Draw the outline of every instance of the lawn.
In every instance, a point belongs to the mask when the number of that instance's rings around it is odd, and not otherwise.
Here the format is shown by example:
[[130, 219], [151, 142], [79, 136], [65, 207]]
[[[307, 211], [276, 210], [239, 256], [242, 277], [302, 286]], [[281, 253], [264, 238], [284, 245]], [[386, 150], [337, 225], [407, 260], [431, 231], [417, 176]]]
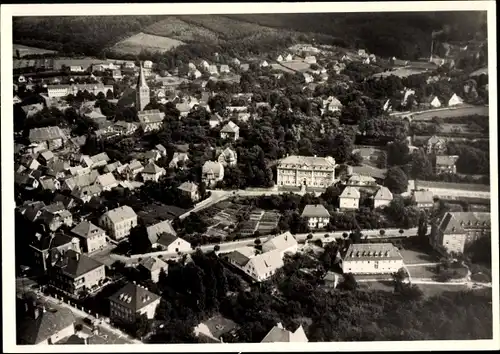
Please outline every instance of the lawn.
[[468, 106], [452, 109], [447, 109], [436, 111], [424, 112], [412, 115], [412, 121], [423, 120], [430, 120], [435, 117], [442, 118], [449, 118], [474, 115], [489, 116], [489, 107], [485, 106]]
[[412, 264], [429, 263], [436, 262], [439, 260], [436, 256], [432, 255], [429, 254], [421, 250], [413, 249], [402, 249], [401, 248], [400, 253], [403, 258], [405, 264]]
[[289, 62], [284, 62], [281, 64], [285, 67], [290, 69], [294, 71], [302, 71], [302, 72], [306, 71], [310, 68], [310, 64], [306, 63], [302, 61], [291, 61]]
[[209, 29], [190, 23], [188, 23], [175, 16], [171, 16], [166, 19], [154, 23], [146, 28], [144, 32], [149, 34], [167, 37], [186, 42], [201, 41], [199, 40], [208, 41], [217, 41], [220, 36], [215, 32]]
[[112, 48], [112, 50], [122, 53], [127, 54], [139, 54], [141, 51], [146, 50], [155, 52], [159, 51], [161, 52], [165, 52], [170, 50], [181, 45], [185, 44], [184, 42], [171, 38], [153, 35], [141, 32], [116, 43]]
[[436, 266], [412, 266], [407, 268], [413, 280], [414, 279], [418, 278], [421, 279], [432, 279], [438, 274], [436, 268]]
[[464, 291], [468, 289], [469, 288], [465, 285], [443, 284], [416, 284], [418, 287], [423, 293], [425, 297], [432, 297], [437, 295], [441, 295], [443, 292], [454, 291]]
[[18, 50], [19, 52], [19, 56], [22, 57], [29, 55], [37, 55], [48, 54], [52, 54], [56, 53], [56, 51], [39, 48], [33, 47], [17, 44], [13, 44], [13, 54], [15, 57]]

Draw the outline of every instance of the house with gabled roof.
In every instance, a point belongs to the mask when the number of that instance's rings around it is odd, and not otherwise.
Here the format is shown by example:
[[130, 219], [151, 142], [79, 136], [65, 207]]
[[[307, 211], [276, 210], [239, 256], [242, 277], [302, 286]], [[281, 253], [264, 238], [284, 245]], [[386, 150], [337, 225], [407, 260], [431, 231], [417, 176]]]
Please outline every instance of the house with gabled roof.
[[65, 294], [73, 298], [80, 298], [85, 296], [90, 293], [96, 292], [104, 284], [105, 276], [105, 265], [89, 257], [74, 250], [68, 250], [63, 254], [59, 255], [56, 260], [49, 269], [49, 286], [53, 287], [61, 291]]
[[217, 113], [210, 115], [209, 122], [210, 127], [213, 128], [214, 128], [223, 122], [225, 120]]
[[255, 281], [259, 282], [267, 279], [276, 273], [276, 271], [284, 266], [282, 255], [282, 251], [278, 249], [273, 250], [256, 255], [254, 249], [250, 247], [243, 247], [227, 254], [224, 256], [225, 260], [245, 273]]
[[344, 273], [361, 274], [394, 274], [401, 268], [404, 266], [403, 259], [397, 247], [396, 247], [391, 243], [369, 243], [365, 244], [351, 244], [343, 256], [341, 263], [341, 267]]
[[124, 166], [124, 171], [127, 176], [128, 179], [135, 179], [138, 175], [140, 173], [144, 170], [144, 167], [139, 160], [134, 159]]
[[24, 307], [24, 311], [16, 322], [17, 342], [21, 345], [47, 345], [56, 344], [68, 337], [75, 334], [75, 325], [76, 319], [72, 311], [65, 307], [58, 306], [55, 311], [48, 310], [46, 304], [38, 303], [36, 299], [28, 297], [22, 300]]
[[239, 140], [239, 131], [240, 129], [234, 122], [230, 121], [221, 129], [220, 133], [220, 137], [223, 139]]
[[82, 221], [71, 230], [71, 233], [80, 239], [80, 245], [82, 246], [82, 250], [87, 253], [92, 253], [99, 250], [103, 249], [107, 245], [106, 234], [104, 230], [95, 225], [88, 221]]
[[164, 113], [156, 109], [152, 110], [142, 111], [138, 112], [138, 117], [140, 125], [142, 129], [145, 133], [161, 129], [163, 122], [164, 117]]
[[393, 199], [393, 195], [388, 188], [384, 186], [380, 186], [376, 193], [374, 194], [373, 199], [373, 206], [375, 209], [380, 207], [384, 207], [390, 204], [390, 203]]
[[73, 197], [83, 203], [87, 203], [94, 198], [99, 197], [101, 194], [103, 190], [100, 184], [95, 183], [90, 185], [76, 188], [71, 192], [72, 197]]
[[165, 147], [161, 144], [157, 144], [156, 146], [155, 144], [155, 149], [160, 152], [162, 156], [166, 156], [167, 155], [167, 151]]
[[44, 176], [39, 179], [39, 184], [42, 189], [45, 190], [55, 191], [60, 189], [62, 187], [61, 186], [60, 182], [56, 179], [52, 177], [48, 176]]
[[445, 153], [447, 147], [447, 143], [446, 139], [435, 135], [429, 138], [426, 142], [424, 147], [427, 154], [436, 154], [436, 155]]
[[134, 210], [130, 207], [125, 205], [108, 211], [101, 216], [99, 220], [99, 226], [106, 230], [111, 237], [118, 241], [126, 238], [130, 234], [130, 230], [137, 225], [137, 215]]
[[219, 314], [203, 322], [198, 324], [194, 329], [194, 335], [202, 341], [200, 342], [217, 343], [224, 343], [223, 337], [227, 335], [233, 337], [233, 339], [236, 334], [236, 332], [239, 327], [235, 322], [231, 320], [226, 318]]
[[118, 186], [118, 183], [114, 176], [112, 172], [109, 172], [104, 174], [97, 177], [96, 184], [100, 186], [101, 187], [103, 191], [109, 191], [114, 188]]
[[49, 127], [39, 128], [34, 128], [29, 131], [29, 139], [31, 143], [43, 144], [47, 149], [54, 150], [61, 148], [68, 137], [63, 131], [62, 129], [56, 126]]
[[223, 180], [224, 176], [224, 166], [220, 162], [210, 161], [206, 161], [202, 168], [202, 182], [207, 186], [211, 187], [215, 186], [218, 182]]
[[237, 152], [229, 147], [227, 147], [219, 153], [217, 157], [217, 161], [221, 163], [224, 166], [235, 166], [237, 163]]
[[85, 174], [69, 177], [65, 179], [62, 184], [62, 189], [72, 191], [77, 188], [85, 187], [91, 185], [95, 183], [99, 174], [95, 169], [90, 172]]
[[309, 228], [313, 229], [317, 229], [326, 227], [330, 221], [330, 214], [324, 206], [320, 204], [314, 204], [316, 205], [309, 204], [304, 207], [301, 217], [307, 219]]
[[294, 236], [288, 231], [287, 232], [274, 236], [270, 237], [267, 241], [262, 244], [262, 251], [267, 252], [275, 250], [279, 250], [282, 252], [282, 256], [287, 253], [291, 254], [295, 254], [298, 249], [298, 244]]
[[156, 165], [153, 161], [150, 161], [144, 168], [141, 173], [143, 181], [145, 182], [149, 181], [158, 182], [161, 176], [165, 175], [166, 173], [165, 169]]
[[262, 343], [267, 343], [290, 342], [301, 342], [303, 343], [308, 342], [308, 339], [301, 324], [294, 332], [285, 329], [281, 323], [279, 323], [271, 329], [261, 342]]
[[358, 209], [359, 207], [360, 192], [359, 191], [356, 187], [350, 186], [346, 186], [343, 191], [339, 197], [339, 205], [340, 209], [345, 210], [349, 210]]
[[189, 158], [188, 153], [182, 152], [175, 152], [172, 159], [169, 164], [169, 168], [178, 168], [179, 166], [179, 162], [181, 162], [182, 168], [183, 168], [185, 164], [189, 161]]
[[158, 223], [148, 226], [146, 229], [147, 236], [149, 240], [153, 247], [157, 245], [160, 235], [166, 233], [166, 234], [170, 234], [176, 236], [177, 234], [172, 225], [171, 221], [169, 220], [165, 220]]
[[416, 190], [412, 192], [412, 200], [416, 205], [418, 208], [425, 209], [429, 209], [433, 207], [434, 203], [434, 196], [432, 192], [433, 191], [421, 190]]
[[181, 192], [181, 194], [189, 198], [194, 202], [198, 201], [200, 198], [198, 185], [196, 183], [190, 182], [183, 182], [178, 188]]
[[191, 244], [187, 241], [175, 235], [168, 233], [160, 233], [156, 245], [156, 246], [161, 248], [164, 251], [170, 253], [183, 253], [188, 252], [192, 249]]
[[448, 101], [447, 104], [450, 107], [460, 105], [464, 103], [462, 98], [460, 98], [455, 92]]
[[156, 257], [146, 257], [139, 262], [138, 268], [149, 276], [153, 282], [157, 283], [159, 280], [159, 275], [162, 270], [168, 275], [168, 264], [162, 260]]
[[216, 75], [218, 74], [218, 70], [216, 65], [209, 65], [209, 68], [208, 66], [207, 70], [210, 75]]
[[153, 319], [156, 311], [156, 309], [160, 302], [160, 296], [150, 291], [146, 288], [140, 285], [133, 283], [128, 283], [109, 298], [110, 304], [110, 318], [112, 323], [120, 323], [124, 322], [129, 323], [134, 323], [139, 316], [145, 314], [148, 319]]

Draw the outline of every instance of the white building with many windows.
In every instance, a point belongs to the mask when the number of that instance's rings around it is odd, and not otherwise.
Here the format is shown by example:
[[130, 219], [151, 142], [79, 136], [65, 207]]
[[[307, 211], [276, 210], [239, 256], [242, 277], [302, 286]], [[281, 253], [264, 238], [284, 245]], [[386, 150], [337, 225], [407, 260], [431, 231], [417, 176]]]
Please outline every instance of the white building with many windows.
[[331, 157], [301, 156], [292, 155], [280, 160], [277, 167], [277, 186], [304, 186], [327, 188], [335, 182], [335, 169], [336, 165], [335, 160]]
[[344, 273], [361, 274], [391, 274], [397, 272], [404, 265], [402, 256], [399, 252], [398, 248], [391, 243], [381, 243], [377, 244], [374, 243], [370, 244], [351, 244], [344, 256], [341, 262], [341, 266]]
[[137, 215], [131, 207], [127, 206], [121, 206], [123, 207], [116, 208], [105, 213], [101, 217], [99, 221], [100, 225], [103, 229], [107, 230], [110, 236], [116, 240], [120, 240], [126, 237], [130, 234], [130, 230], [137, 225]]

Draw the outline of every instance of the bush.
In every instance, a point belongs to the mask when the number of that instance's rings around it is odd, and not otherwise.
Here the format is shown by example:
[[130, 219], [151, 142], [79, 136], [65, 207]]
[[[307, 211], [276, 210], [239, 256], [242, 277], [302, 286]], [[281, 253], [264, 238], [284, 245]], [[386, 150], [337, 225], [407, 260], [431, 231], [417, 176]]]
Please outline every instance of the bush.
[[214, 251], [219, 251], [220, 250], [220, 246], [219, 245], [215, 245], [214, 247]]

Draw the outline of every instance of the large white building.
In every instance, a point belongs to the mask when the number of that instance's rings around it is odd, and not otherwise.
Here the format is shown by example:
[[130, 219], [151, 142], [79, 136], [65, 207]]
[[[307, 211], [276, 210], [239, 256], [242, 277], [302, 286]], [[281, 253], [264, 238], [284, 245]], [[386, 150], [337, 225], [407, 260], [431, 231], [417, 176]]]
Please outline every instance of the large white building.
[[404, 265], [402, 256], [400, 254], [398, 248], [391, 243], [381, 243], [375, 244], [351, 244], [344, 256], [341, 262], [341, 266], [344, 273], [361, 274], [391, 274], [397, 272]]
[[330, 214], [324, 206], [320, 204], [314, 205], [306, 205], [300, 217], [306, 218], [308, 222], [309, 229], [320, 229], [326, 227], [330, 221]]
[[107, 230], [112, 237], [116, 240], [120, 240], [126, 237], [130, 234], [130, 230], [137, 225], [137, 215], [131, 207], [127, 206], [121, 206], [123, 207], [116, 208], [105, 213], [101, 217], [99, 221], [101, 227]]
[[291, 155], [279, 161], [277, 168], [277, 186], [304, 186], [327, 188], [335, 182], [335, 169], [336, 165], [335, 160], [331, 157], [301, 156]]
[[47, 89], [48, 97], [51, 98], [58, 98], [67, 96], [71, 94], [76, 95], [79, 91], [83, 92], [86, 91], [95, 95], [96, 95], [102, 92], [105, 96], [109, 90], [113, 92], [113, 85], [93, 84], [73, 84], [71, 85], [48, 85]]

